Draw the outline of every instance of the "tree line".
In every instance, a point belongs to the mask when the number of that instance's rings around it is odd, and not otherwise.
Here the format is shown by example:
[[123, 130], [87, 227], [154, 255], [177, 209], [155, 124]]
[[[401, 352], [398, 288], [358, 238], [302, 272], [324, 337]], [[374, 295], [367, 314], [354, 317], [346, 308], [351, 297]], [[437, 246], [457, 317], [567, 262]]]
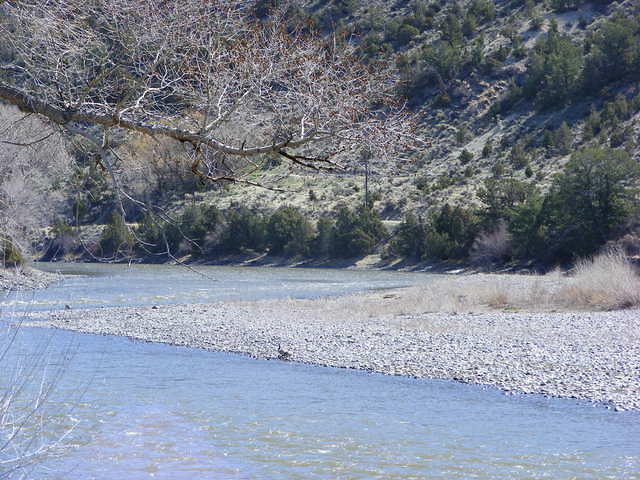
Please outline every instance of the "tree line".
[[542, 193], [534, 184], [511, 178], [488, 178], [478, 193], [481, 207], [452, 207], [446, 204], [427, 218], [407, 214], [389, 248], [397, 254], [417, 259], [467, 259], [497, 262], [513, 260], [535, 260], [548, 265], [571, 262], [577, 258], [593, 254], [609, 241], [619, 238], [631, 228], [638, 209], [636, 182], [640, 176], [640, 166], [627, 152], [603, 147], [584, 148], [572, 155], [563, 172], [556, 176], [548, 191]]
[[[270, 213], [241, 206], [222, 211], [212, 205], [196, 204], [187, 206], [177, 218], [147, 214], [135, 225], [126, 225], [119, 211], [113, 212], [98, 241], [91, 249], [91, 255], [105, 259], [120, 259], [136, 257], [165, 259], [170, 256], [190, 255], [210, 258], [233, 254], [264, 253], [288, 257], [321, 258], [354, 258], [380, 251], [385, 257], [404, 257], [415, 261], [436, 260], [451, 260], [492, 262], [525, 261], [533, 260], [548, 265], [570, 262], [577, 258], [592, 254], [608, 242], [624, 235], [631, 227], [638, 210], [636, 182], [640, 177], [640, 166], [625, 151], [602, 147], [593, 147], [574, 152], [562, 172], [556, 176], [548, 190], [542, 193], [533, 183], [507, 177], [488, 177], [478, 192], [480, 206], [470, 207], [444, 205], [424, 216], [408, 213], [395, 231], [388, 232], [376, 209], [363, 204], [354, 208], [344, 206], [311, 222], [297, 207], [283, 206]], [[78, 232], [66, 222], [57, 222], [53, 229], [55, 239], [48, 253], [49, 258], [78, 250]]]
[[80, 244], [79, 233], [68, 221], [60, 220], [53, 225], [53, 239], [44, 257], [48, 259], [59, 258], [68, 253], [83, 253], [99, 259], [120, 259], [138, 257], [163, 260], [167, 258], [188, 255], [206, 257], [236, 254], [267, 253], [288, 257], [352, 258], [369, 254], [388, 237], [388, 232], [374, 208], [362, 205], [356, 208], [340, 207], [333, 216], [322, 216], [315, 223], [310, 220], [296, 207], [284, 206], [270, 213], [241, 206], [222, 211], [212, 205], [194, 204], [189, 206], [176, 218], [147, 213], [135, 227], [125, 223], [119, 211], [113, 211], [97, 243], [88, 247], [90, 252], [82, 251], [88, 246]]

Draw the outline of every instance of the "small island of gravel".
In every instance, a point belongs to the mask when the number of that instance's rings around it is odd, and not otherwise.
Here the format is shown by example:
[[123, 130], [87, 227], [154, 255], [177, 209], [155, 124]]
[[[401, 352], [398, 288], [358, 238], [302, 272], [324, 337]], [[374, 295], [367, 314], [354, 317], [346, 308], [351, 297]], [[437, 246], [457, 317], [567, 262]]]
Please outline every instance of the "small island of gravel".
[[15, 268], [0, 268], [0, 293], [4, 291], [29, 290], [45, 288], [51, 284], [62, 279], [61, 275], [54, 273], [46, 272], [25, 266]]
[[[370, 294], [309, 300], [281, 300], [144, 307], [126, 307], [63, 311], [33, 314], [33, 326], [51, 327], [96, 334], [118, 335], [146, 341], [243, 354], [266, 359], [286, 358], [291, 361], [423, 378], [448, 379], [496, 387], [506, 391], [582, 399], [607, 405], [618, 410], [640, 409], [640, 311], [634, 309], [603, 312], [566, 311], [558, 312], [523, 312], [487, 310], [442, 313], [419, 311], [425, 304], [418, 301], [425, 292], [418, 289], [404, 289]], [[513, 291], [532, 288], [531, 279], [519, 277], [497, 279], [493, 276], [471, 276], [456, 279], [457, 286], [480, 281], [487, 286], [507, 281]], [[431, 287], [435, 297], [441, 297], [437, 287]]]

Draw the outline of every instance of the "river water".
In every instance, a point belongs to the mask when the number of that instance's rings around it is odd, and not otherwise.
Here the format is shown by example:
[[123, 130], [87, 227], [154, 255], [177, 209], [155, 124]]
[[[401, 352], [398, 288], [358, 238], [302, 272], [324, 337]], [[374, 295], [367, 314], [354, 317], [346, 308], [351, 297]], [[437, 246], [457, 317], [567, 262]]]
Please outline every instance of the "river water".
[[[52, 364], [70, 351], [74, 353], [50, 403], [51, 410], [64, 420], [62, 426], [76, 424], [67, 442], [75, 447], [27, 472], [32, 478], [73, 479], [314, 479], [631, 479], [640, 478], [640, 414], [633, 412], [618, 413], [583, 402], [530, 395], [506, 395], [494, 389], [435, 380], [421, 380], [318, 367], [132, 341], [128, 339], [22, 327], [5, 363], [26, 357], [46, 344]], [[231, 268], [207, 267], [203, 277], [178, 266], [62, 266], [75, 275], [45, 291], [3, 299], [4, 316], [20, 317], [20, 310], [104, 305], [177, 303], [199, 301], [331, 295], [373, 288], [386, 288], [430, 281], [427, 275], [329, 270]], [[0, 368], [0, 391], [6, 378], [5, 369]]]

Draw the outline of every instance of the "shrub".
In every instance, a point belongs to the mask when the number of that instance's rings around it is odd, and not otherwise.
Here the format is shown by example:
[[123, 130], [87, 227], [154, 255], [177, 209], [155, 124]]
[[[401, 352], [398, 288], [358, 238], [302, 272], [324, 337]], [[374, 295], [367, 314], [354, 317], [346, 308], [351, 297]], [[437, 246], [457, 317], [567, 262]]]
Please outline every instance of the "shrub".
[[369, 207], [363, 205], [352, 211], [346, 207], [342, 207], [338, 212], [332, 243], [332, 254], [337, 257], [352, 257], [364, 255], [371, 253], [376, 244], [386, 236], [387, 232], [380, 219], [376, 211]]
[[567, 307], [610, 310], [640, 306], [640, 278], [636, 269], [621, 250], [611, 250], [596, 256], [579, 260], [573, 270], [573, 278], [570, 284], [559, 291], [556, 298]]
[[520, 181], [512, 178], [504, 179], [491, 178], [486, 180], [483, 187], [478, 192], [478, 197], [484, 205], [477, 214], [480, 216], [483, 230], [488, 231], [495, 231], [499, 226], [501, 221], [509, 218], [514, 208], [521, 203], [525, 201], [532, 191], [531, 187]]
[[559, 128], [552, 134], [552, 143], [554, 150], [557, 154], [563, 155], [567, 155], [572, 152], [573, 141], [574, 137], [570, 128], [566, 122], [563, 122]]
[[163, 229], [159, 223], [159, 219], [148, 212], [143, 218], [136, 229], [136, 236], [140, 241], [135, 245], [140, 254], [158, 253], [166, 251], [166, 247], [163, 234]]
[[231, 252], [241, 252], [246, 249], [257, 250], [261, 250], [265, 248], [266, 225], [263, 217], [259, 212], [252, 211], [245, 207], [242, 207], [227, 213], [227, 225], [223, 235], [222, 245], [225, 250]]
[[419, 30], [413, 26], [408, 24], [403, 24], [398, 30], [397, 35], [397, 39], [399, 43], [403, 45], [408, 43], [414, 38], [420, 34]]
[[188, 246], [185, 250], [195, 253], [202, 252], [206, 238], [209, 233], [215, 232], [221, 221], [221, 215], [218, 209], [214, 206], [202, 206], [192, 205], [185, 209], [179, 220], [179, 231], [177, 236], [173, 231], [172, 245], [176, 246], [176, 242], [180, 243], [185, 242]]
[[545, 256], [543, 214], [544, 198], [536, 193], [529, 196], [524, 202], [520, 203], [513, 208], [508, 220], [510, 233], [514, 256], [521, 258], [540, 258]]
[[434, 218], [432, 223], [435, 230], [438, 234], [445, 235], [450, 242], [450, 250], [444, 258], [463, 258], [467, 256], [470, 247], [477, 232], [478, 224], [478, 220], [475, 214], [472, 210], [463, 208], [459, 206], [452, 208], [449, 204], [445, 204]]
[[313, 241], [313, 252], [315, 256], [328, 256], [332, 249], [332, 245], [335, 223], [331, 218], [325, 217], [321, 217], [316, 224], [316, 235]]
[[586, 256], [592, 254], [609, 239], [624, 223], [634, 210], [632, 183], [640, 177], [640, 166], [625, 152], [603, 148], [587, 148], [573, 154], [564, 171], [555, 181], [547, 197], [544, 215], [546, 230], [547, 244], [555, 253], [555, 258], [569, 260], [576, 256]]
[[426, 252], [426, 239], [427, 227], [422, 218], [408, 212], [396, 232], [393, 240], [390, 245], [390, 249], [394, 253], [408, 258], [419, 259], [423, 258]]
[[589, 140], [595, 137], [600, 133], [601, 127], [601, 116], [599, 112], [592, 107], [591, 111], [589, 115], [585, 120], [584, 131], [584, 140]]
[[14, 268], [22, 266], [25, 262], [25, 259], [21, 252], [15, 244], [11, 239], [5, 239], [0, 242], [0, 258], [2, 267], [7, 268]]
[[619, 16], [603, 24], [596, 33], [591, 42], [591, 48], [586, 61], [583, 77], [587, 91], [591, 93], [595, 93], [604, 86], [612, 82], [619, 80], [632, 73], [638, 73], [640, 62], [640, 51], [637, 47], [640, 33], [640, 24], [636, 18], [628, 18]]
[[517, 170], [524, 168], [528, 163], [529, 156], [526, 151], [523, 142], [519, 142], [515, 144], [510, 153], [510, 161], [513, 167]]
[[266, 228], [266, 240], [272, 252], [276, 254], [284, 253], [288, 255], [306, 255], [309, 253], [310, 245], [313, 235], [312, 227], [308, 220], [301, 214], [299, 210], [293, 207], [282, 207], [272, 214], [267, 223]]
[[392, 252], [409, 258], [429, 260], [436, 259], [444, 260], [465, 258], [477, 231], [477, 219], [472, 211], [458, 206], [453, 208], [446, 203], [437, 214], [433, 215], [426, 221], [409, 213], [399, 227], [390, 246]]
[[483, 232], [476, 238], [470, 252], [470, 258], [474, 263], [483, 264], [508, 261], [511, 257], [512, 250], [511, 245], [511, 238], [505, 222], [500, 222], [496, 230], [489, 232]]
[[492, 154], [493, 150], [493, 144], [492, 140], [488, 140], [483, 147], [482, 153], [482, 157], [485, 158], [489, 157]]
[[570, 102], [578, 92], [582, 84], [582, 78], [583, 56], [581, 48], [573, 42], [569, 36], [562, 35], [558, 32], [557, 23], [552, 23], [547, 37], [540, 37], [536, 45], [533, 53], [528, 63], [523, 89], [525, 97], [534, 100], [538, 108], [542, 109], [562, 107]]
[[525, 169], [525, 175], [527, 178], [531, 178], [532, 177], [534, 173], [530, 165], [527, 165]]
[[466, 165], [467, 164], [473, 160], [473, 154], [467, 150], [465, 149], [464, 149], [459, 156], [459, 159], [462, 165]]
[[217, 232], [222, 221], [222, 215], [215, 206], [209, 206], [189, 205], [180, 216], [172, 221], [168, 221], [152, 214], [146, 214], [136, 230], [136, 234], [142, 242], [138, 244], [138, 250], [142, 253], [165, 253], [168, 247], [170, 253], [202, 253], [211, 235]]
[[68, 222], [59, 219], [54, 222], [52, 229], [52, 233], [53, 239], [42, 258], [48, 260], [65, 255], [74, 251], [78, 248], [79, 244], [78, 234]]
[[134, 244], [134, 240], [123, 218], [119, 213], [114, 211], [111, 216], [110, 220], [103, 230], [101, 235], [99, 245], [102, 257], [117, 257], [122, 254], [129, 255]]

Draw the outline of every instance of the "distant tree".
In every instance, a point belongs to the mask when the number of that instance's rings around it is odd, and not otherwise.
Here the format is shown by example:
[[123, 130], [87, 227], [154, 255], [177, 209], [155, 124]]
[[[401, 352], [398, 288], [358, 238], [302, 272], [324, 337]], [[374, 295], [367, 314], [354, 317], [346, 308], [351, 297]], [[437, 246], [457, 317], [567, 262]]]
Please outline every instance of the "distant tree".
[[449, 245], [447, 251], [440, 255], [446, 258], [462, 258], [466, 257], [478, 231], [478, 220], [475, 214], [472, 210], [463, 208], [458, 206], [452, 208], [448, 203], [441, 207], [440, 212], [433, 218], [433, 227], [436, 233], [444, 237], [447, 241]]
[[534, 99], [538, 108], [543, 109], [560, 107], [569, 103], [581, 87], [582, 83], [583, 54], [580, 48], [573, 42], [569, 36], [561, 35], [558, 31], [557, 24], [552, 24], [547, 37], [539, 39], [528, 63], [523, 90], [525, 97]]
[[601, 115], [597, 110], [592, 107], [591, 111], [585, 120], [584, 129], [583, 135], [585, 140], [589, 140], [595, 137], [600, 133], [601, 127]]
[[474, 157], [472, 153], [465, 149], [464, 149], [459, 156], [459, 159], [462, 165], [465, 165], [472, 161]]
[[547, 257], [545, 241], [545, 230], [543, 210], [545, 203], [544, 197], [536, 192], [528, 196], [525, 201], [517, 204], [512, 208], [508, 220], [508, 229], [511, 236], [513, 252], [514, 256], [520, 258], [543, 258]]
[[407, 213], [396, 231], [390, 246], [392, 251], [402, 256], [418, 260], [422, 259], [426, 252], [426, 243], [427, 226], [421, 217], [417, 217], [412, 213]]
[[467, 14], [464, 19], [462, 26], [462, 31], [464, 36], [468, 38], [472, 37], [476, 33], [477, 27], [477, 22], [476, 17], [472, 14]]
[[353, 210], [343, 207], [338, 211], [334, 232], [332, 247], [332, 255], [338, 257], [352, 257], [364, 255], [370, 253], [377, 243], [388, 234], [378, 215], [372, 208], [361, 206]]
[[492, 154], [493, 150], [493, 141], [491, 140], [487, 140], [487, 141], [483, 147], [482, 153], [482, 157], [485, 158], [489, 157]]
[[473, 0], [469, 6], [469, 13], [470, 13], [483, 22], [489, 22], [494, 20], [496, 15], [496, 11], [495, 4], [493, 0]]
[[527, 165], [529, 160], [529, 156], [525, 148], [524, 142], [518, 141], [513, 147], [510, 153], [509, 159], [513, 167], [518, 170], [523, 168]]
[[241, 252], [246, 249], [259, 251], [265, 248], [266, 227], [264, 217], [257, 212], [252, 211], [245, 207], [241, 207], [227, 212], [227, 224], [222, 236], [222, 246], [225, 251], [232, 252]]
[[329, 256], [332, 250], [332, 246], [335, 224], [334, 220], [325, 216], [321, 216], [316, 225], [316, 235], [313, 240], [312, 255], [318, 257], [322, 257]]
[[272, 253], [278, 254], [283, 253], [287, 255], [308, 255], [310, 251], [310, 245], [313, 238], [313, 230], [310, 223], [297, 208], [291, 207], [281, 207], [271, 215], [266, 225], [267, 241], [270, 247]]
[[114, 211], [111, 216], [109, 221], [104, 228], [100, 238], [99, 247], [100, 245], [100, 254], [105, 257], [126, 257], [130, 256], [134, 242], [134, 240], [120, 213]]
[[413, 39], [420, 34], [418, 29], [412, 25], [408, 24], [404, 24], [398, 29], [397, 38], [398, 42], [403, 45], [409, 43]]
[[533, 175], [533, 171], [530, 165], [527, 165], [525, 169], [525, 175], [527, 178], [531, 178]]
[[640, 167], [626, 152], [604, 148], [587, 148], [573, 154], [564, 171], [554, 182], [548, 195], [545, 216], [547, 243], [554, 250], [557, 257], [566, 259], [591, 254], [611, 237], [635, 208], [634, 199], [634, 183], [640, 176]]
[[637, 18], [630, 18], [619, 16], [603, 24], [598, 30], [591, 41], [589, 54], [587, 58], [584, 73], [584, 81], [588, 92], [595, 93], [604, 85], [619, 80], [632, 73], [640, 74], [640, 22]]
[[463, 34], [461, 25], [458, 17], [452, 13], [448, 13], [441, 25], [441, 31], [442, 39], [448, 42], [448, 44], [452, 46], [456, 46], [462, 44], [463, 40]]
[[501, 221], [509, 218], [514, 208], [518, 205], [525, 201], [532, 191], [532, 187], [518, 180], [511, 178], [492, 178], [486, 180], [483, 187], [478, 192], [478, 197], [483, 204], [483, 206], [478, 213], [481, 219], [482, 229], [486, 231], [492, 231], [496, 230]]
[[574, 140], [573, 134], [570, 128], [566, 122], [563, 122], [559, 128], [553, 133], [553, 145], [555, 152], [561, 155], [567, 155], [571, 153]]
[[25, 259], [22, 253], [16, 245], [9, 239], [5, 238], [6, 239], [0, 239], [0, 268], [13, 268], [22, 266], [25, 262]]

